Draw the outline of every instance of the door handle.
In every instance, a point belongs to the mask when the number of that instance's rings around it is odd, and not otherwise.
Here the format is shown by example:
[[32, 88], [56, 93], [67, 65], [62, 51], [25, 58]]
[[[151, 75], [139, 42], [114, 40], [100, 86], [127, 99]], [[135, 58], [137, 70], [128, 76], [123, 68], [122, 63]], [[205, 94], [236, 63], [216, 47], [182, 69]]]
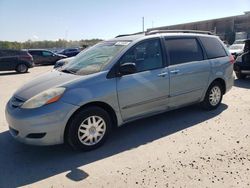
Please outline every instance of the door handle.
[[160, 77], [164, 77], [169, 73], [165, 72], [163, 72], [157, 75]]
[[169, 72], [172, 74], [177, 74], [181, 71], [179, 70], [173, 70]]

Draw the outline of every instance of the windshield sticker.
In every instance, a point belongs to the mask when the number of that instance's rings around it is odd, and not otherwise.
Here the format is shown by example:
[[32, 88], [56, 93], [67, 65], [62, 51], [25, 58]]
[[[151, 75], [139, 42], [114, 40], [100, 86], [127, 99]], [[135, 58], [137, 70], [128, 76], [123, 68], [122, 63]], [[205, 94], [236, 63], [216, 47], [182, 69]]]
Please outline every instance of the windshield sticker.
[[127, 46], [130, 42], [118, 41], [120, 42], [116, 42], [115, 45]]

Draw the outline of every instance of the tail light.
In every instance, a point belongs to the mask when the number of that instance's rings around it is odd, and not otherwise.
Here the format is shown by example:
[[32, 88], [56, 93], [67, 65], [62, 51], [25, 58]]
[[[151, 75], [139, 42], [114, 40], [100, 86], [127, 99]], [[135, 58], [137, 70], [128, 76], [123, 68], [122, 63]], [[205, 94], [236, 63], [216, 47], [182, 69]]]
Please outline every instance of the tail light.
[[24, 54], [23, 54], [19, 57], [20, 59], [21, 60], [25, 61], [29, 61], [33, 62], [33, 57], [28, 53]]
[[229, 58], [230, 63], [233, 64], [235, 63], [235, 59], [233, 55], [230, 55]]

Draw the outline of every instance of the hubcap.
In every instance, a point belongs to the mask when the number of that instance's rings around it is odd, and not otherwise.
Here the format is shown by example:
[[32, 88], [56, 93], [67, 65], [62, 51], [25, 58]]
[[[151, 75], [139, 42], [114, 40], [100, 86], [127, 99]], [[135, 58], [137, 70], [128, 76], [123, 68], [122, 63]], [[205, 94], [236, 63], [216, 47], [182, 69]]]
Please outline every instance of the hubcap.
[[221, 97], [221, 91], [219, 87], [218, 86], [214, 86], [211, 90], [209, 96], [209, 101], [212, 106], [216, 106], [220, 101]]
[[90, 116], [83, 121], [79, 127], [78, 132], [78, 137], [82, 144], [90, 146], [93, 145], [97, 144], [103, 137], [106, 131], [106, 124], [103, 118], [102, 118], [98, 116]]
[[18, 66], [19, 72], [23, 72], [22, 73], [26, 71], [26, 66], [23, 64], [21, 64]]

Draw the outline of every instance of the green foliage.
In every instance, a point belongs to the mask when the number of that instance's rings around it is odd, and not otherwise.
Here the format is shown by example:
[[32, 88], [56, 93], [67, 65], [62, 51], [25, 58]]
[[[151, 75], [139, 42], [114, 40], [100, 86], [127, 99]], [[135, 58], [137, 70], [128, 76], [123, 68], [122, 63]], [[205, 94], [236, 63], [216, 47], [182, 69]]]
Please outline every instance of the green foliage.
[[81, 47], [85, 48], [89, 46], [91, 46], [103, 40], [99, 39], [92, 39], [88, 40], [72, 41], [73, 40], [68, 41], [66, 40], [60, 39], [56, 41], [46, 41], [48, 40], [42, 41], [33, 41], [29, 40], [24, 42], [14, 42], [4, 41], [0, 41], [0, 49], [34, 49], [45, 48], [49, 49], [58, 48], [77, 47]]

